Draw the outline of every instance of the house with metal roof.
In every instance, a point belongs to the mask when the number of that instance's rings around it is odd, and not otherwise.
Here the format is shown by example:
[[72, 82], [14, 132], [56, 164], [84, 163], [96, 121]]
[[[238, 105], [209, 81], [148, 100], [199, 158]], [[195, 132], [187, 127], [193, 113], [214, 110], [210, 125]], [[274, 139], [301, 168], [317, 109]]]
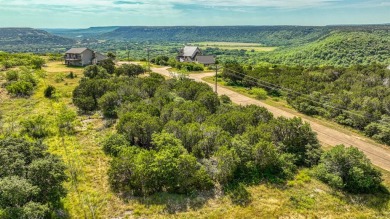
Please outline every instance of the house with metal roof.
[[69, 66], [85, 66], [94, 64], [98, 64], [101, 61], [108, 59], [108, 57], [100, 53], [87, 48], [72, 48], [65, 53], [65, 64]]
[[193, 46], [186, 46], [182, 49], [181, 49], [177, 58], [178, 61], [183, 62], [193, 62], [203, 64], [206, 66], [210, 65], [215, 64], [215, 57], [213, 56], [204, 56], [203, 53], [199, 47]]

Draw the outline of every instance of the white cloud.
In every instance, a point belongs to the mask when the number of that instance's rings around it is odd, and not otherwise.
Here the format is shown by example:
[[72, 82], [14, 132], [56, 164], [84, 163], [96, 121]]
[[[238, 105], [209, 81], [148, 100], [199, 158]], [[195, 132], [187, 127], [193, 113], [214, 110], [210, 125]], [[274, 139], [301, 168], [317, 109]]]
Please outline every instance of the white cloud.
[[[329, 6], [336, 7], [342, 7], [346, 5], [353, 7], [360, 7], [363, 2], [366, 6], [368, 3], [372, 6], [380, 6], [384, 7], [389, 6], [389, 2], [382, 0], [370, 0], [368, 1], [358, 0], [354, 2], [343, 0], [0, 0], [0, 6], [4, 9], [16, 11], [23, 9], [27, 11], [47, 11], [55, 13], [63, 13], [72, 12], [72, 14], [94, 13], [107, 14], [137, 14], [151, 16], [177, 16], [183, 13], [184, 8], [201, 7], [211, 7], [215, 9], [237, 11], [245, 11], [251, 8], [255, 10], [262, 7], [268, 7], [282, 9], [294, 9]], [[180, 5], [180, 7], [175, 6]]]
[[115, 2], [120, 2], [124, 3], [127, 2], [130, 4], [120, 4], [120, 6], [124, 8], [141, 9], [157, 7], [163, 7], [169, 6], [171, 7], [176, 4], [183, 4], [204, 6], [227, 7], [270, 7], [289, 8], [308, 7], [321, 5], [337, 1], [339, 0], [266, 0], [193, 0], [125, 0], [121, 1], [117, 0], [65, 0], [16, 0], [0, 0], [0, 4], [4, 6], [39, 6], [44, 5], [49, 6], [92, 7], [108, 7], [106, 9], [115, 8], [119, 5]]

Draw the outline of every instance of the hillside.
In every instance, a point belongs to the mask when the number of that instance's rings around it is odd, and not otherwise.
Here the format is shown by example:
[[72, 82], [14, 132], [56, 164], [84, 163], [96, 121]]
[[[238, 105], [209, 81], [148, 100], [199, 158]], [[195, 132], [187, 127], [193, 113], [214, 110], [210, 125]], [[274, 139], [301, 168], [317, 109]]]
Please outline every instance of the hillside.
[[48, 44], [59, 45], [70, 44], [74, 43], [74, 40], [54, 35], [42, 30], [35, 29], [29, 28], [0, 28], [0, 45], [23, 44]]
[[102, 34], [108, 33], [116, 30], [119, 27], [112, 26], [114, 27], [92, 27], [85, 29], [43, 29], [46, 31], [52, 34], [71, 38], [95, 38], [101, 35]]
[[315, 27], [276, 26], [224, 26], [214, 27], [210, 26], [208, 27], [121, 27], [111, 32], [101, 35], [101, 37], [111, 39], [124, 39], [134, 41], [162, 41], [185, 42], [219, 41], [232, 42], [242, 42], [261, 43], [265, 45], [280, 46], [284, 45], [299, 44], [313, 41], [329, 33], [329, 28]]
[[272, 53], [257, 56], [257, 60], [265, 61], [273, 63], [292, 65], [290, 64], [310, 66], [317, 65], [347, 66], [359, 64], [367, 65], [373, 63], [390, 64], [390, 39], [388, 31], [378, 31], [376, 32], [337, 32], [333, 33], [328, 37], [306, 45], [291, 48], [281, 49]]
[[299, 45], [312, 42], [326, 37], [331, 33], [335, 31], [342, 32], [365, 32], [369, 33], [381, 31], [389, 32], [390, 25], [360, 25], [358, 26], [182, 26], [160, 27], [144, 26], [102, 27], [93, 27], [86, 29], [75, 29], [71, 30], [63, 29], [47, 29], [50, 33], [68, 37], [79, 37], [100, 39], [107, 40], [127, 40], [141, 42], [149, 41], [154, 42], [183, 42], [181, 43], [210, 41], [219, 42], [235, 42], [258, 43], [268, 46], [282, 46]]
[[66, 38], [59, 36], [53, 35], [45, 31], [31, 28], [0, 28], [0, 42], [1, 50], [5, 51], [20, 52], [38, 52], [53, 51], [64, 46], [74, 45], [76, 41], [72, 39]]

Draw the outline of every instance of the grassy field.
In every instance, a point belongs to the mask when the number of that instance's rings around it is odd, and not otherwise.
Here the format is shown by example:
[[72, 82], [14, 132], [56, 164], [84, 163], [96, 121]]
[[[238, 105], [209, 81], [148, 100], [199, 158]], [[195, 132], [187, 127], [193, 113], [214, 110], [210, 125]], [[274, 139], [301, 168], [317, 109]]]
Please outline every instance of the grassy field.
[[[83, 68], [68, 68], [58, 62], [52, 62], [44, 69], [47, 73], [45, 77], [40, 79], [39, 87], [31, 98], [12, 98], [7, 95], [4, 88], [0, 88], [0, 110], [4, 115], [5, 129], [14, 133], [18, 131], [18, 122], [33, 115], [44, 115], [51, 125], [52, 135], [44, 140], [49, 146], [50, 152], [61, 156], [68, 166], [68, 172], [73, 171], [77, 173], [77, 181], [68, 181], [65, 185], [69, 192], [63, 203], [71, 218], [386, 218], [390, 218], [389, 195], [384, 194], [370, 195], [351, 195], [334, 191], [324, 184], [311, 177], [309, 171], [304, 169], [299, 172], [294, 180], [280, 184], [275, 184], [264, 182], [257, 185], [250, 185], [246, 187], [248, 194], [244, 205], [237, 204], [236, 196], [223, 195], [222, 191], [215, 189], [214, 191], [193, 196], [173, 195], [165, 193], [143, 198], [126, 197], [125, 201], [110, 191], [107, 174], [110, 160], [102, 151], [100, 143], [108, 134], [113, 132], [115, 126], [104, 120], [100, 114], [86, 115], [78, 114], [76, 124], [77, 134], [61, 138], [55, 128], [55, 122], [61, 108], [65, 106], [68, 110], [77, 111], [71, 100], [73, 90], [82, 76]], [[48, 84], [56, 87], [58, 95], [54, 100], [44, 98], [43, 91]], [[78, 78], [57, 80], [67, 74], [71, 71], [76, 74]], [[386, 186], [390, 186], [390, 173], [383, 171]], [[0, 83], [2, 83], [1, 79], [5, 72], [0, 72]]]
[[236, 50], [234, 49], [242, 50], [240, 49], [245, 50], [259, 52], [268, 52], [273, 51], [278, 47], [265, 47], [261, 45], [263, 44], [251, 43], [246, 43], [228, 42], [201, 42], [197, 43], [193, 43], [193, 45], [195, 45], [199, 46], [203, 49], [207, 48], [208, 47], [214, 47], [219, 48], [225, 50]]

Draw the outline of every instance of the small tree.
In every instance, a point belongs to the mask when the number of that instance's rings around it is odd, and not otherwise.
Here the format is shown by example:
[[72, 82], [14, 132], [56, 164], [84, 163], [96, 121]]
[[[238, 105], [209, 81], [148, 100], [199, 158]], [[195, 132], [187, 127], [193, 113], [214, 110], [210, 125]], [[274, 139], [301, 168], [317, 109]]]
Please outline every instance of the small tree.
[[236, 61], [230, 61], [226, 62], [223, 69], [222, 76], [225, 80], [226, 79], [235, 84], [241, 82], [244, 77], [245, 77], [246, 73], [244, 70], [244, 68]]
[[231, 104], [232, 102], [230, 98], [229, 96], [228, 98], [228, 96], [224, 94], [225, 95], [221, 95], [220, 98], [220, 102], [224, 104]]
[[99, 105], [102, 111], [104, 116], [107, 118], [117, 118], [117, 109], [120, 105], [120, 98], [117, 92], [108, 92], [99, 99]]
[[117, 68], [115, 72], [116, 72], [116, 75], [122, 75], [130, 77], [134, 77], [144, 73], [144, 69], [139, 65], [131, 64], [124, 64]]
[[98, 78], [96, 79], [101, 79], [108, 78], [109, 76], [107, 72], [107, 70], [100, 66], [96, 65], [92, 65], [85, 68], [84, 72], [84, 76], [91, 79]]
[[103, 151], [108, 155], [114, 156], [114, 157], [118, 156], [122, 149], [128, 146], [129, 146], [129, 144], [125, 137], [123, 135], [117, 134], [111, 134], [103, 143]]
[[158, 117], [153, 117], [146, 113], [135, 113], [129, 112], [122, 116], [117, 126], [118, 132], [124, 135], [129, 142], [133, 145], [149, 148], [151, 145], [152, 138], [152, 134], [156, 133], [161, 131], [162, 129], [160, 121]]
[[263, 90], [265, 89], [259, 88], [252, 88], [250, 92], [250, 94], [255, 95], [256, 99], [263, 100], [267, 99], [267, 91]]
[[50, 133], [48, 128], [48, 124], [43, 115], [39, 115], [28, 119], [24, 120], [21, 122], [22, 128], [22, 133], [25, 134], [29, 135], [30, 137], [37, 138], [43, 138], [49, 135]]
[[8, 92], [9, 93], [16, 96], [29, 96], [33, 93], [34, 87], [34, 86], [32, 83], [24, 81], [18, 81], [13, 83], [12, 83], [6, 87], [6, 89]]
[[103, 67], [109, 74], [113, 74], [115, 71], [115, 64], [112, 59], [108, 59], [101, 61], [99, 64], [99, 66]]
[[36, 57], [32, 59], [31, 62], [32, 65], [34, 69], [41, 69], [45, 63], [45, 60], [39, 57]]
[[19, 79], [19, 72], [15, 70], [11, 70], [7, 72], [6, 73], [6, 80], [9, 82], [18, 81]]
[[50, 85], [44, 90], [44, 96], [47, 98], [52, 98], [56, 91], [56, 88], [54, 86]]
[[112, 52], [108, 52], [107, 55], [108, 58], [112, 60], [115, 60], [116, 59], [116, 55]]
[[322, 155], [319, 165], [316, 168], [316, 174], [318, 178], [333, 187], [339, 189], [354, 193], [372, 193], [378, 190], [380, 187], [382, 180], [380, 171], [374, 168], [370, 161], [364, 154], [356, 148], [352, 147], [347, 148], [340, 144]]
[[59, 114], [56, 121], [58, 130], [61, 136], [63, 136], [66, 134], [73, 134], [74, 132], [74, 123], [77, 117], [77, 115], [74, 111], [70, 109], [65, 105], [61, 105], [59, 110]]

